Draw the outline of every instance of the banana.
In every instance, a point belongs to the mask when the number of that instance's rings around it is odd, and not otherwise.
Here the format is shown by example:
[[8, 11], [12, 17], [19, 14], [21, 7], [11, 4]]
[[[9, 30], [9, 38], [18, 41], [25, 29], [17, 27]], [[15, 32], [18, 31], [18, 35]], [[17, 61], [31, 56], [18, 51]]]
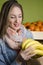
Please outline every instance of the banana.
[[24, 47], [30, 42], [34, 40], [32, 39], [29, 39], [25, 40], [22, 44], [22, 49], [24, 49]]
[[33, 45], [34, 44], [40, 44], [41, 46], [40, 42], [33, 40], [30, 42], [26, 44], [28, 45], [25, 45], [25, 49], [28, 48], [28, 47]]
[[35, 49], [43, 50], [43, 45], [41, 44], [35, 44], [31, 46]]
[[36, 53], [36, 55], [40, 55], [43, 56], [43, 50], [34, 50], [34, 53]]

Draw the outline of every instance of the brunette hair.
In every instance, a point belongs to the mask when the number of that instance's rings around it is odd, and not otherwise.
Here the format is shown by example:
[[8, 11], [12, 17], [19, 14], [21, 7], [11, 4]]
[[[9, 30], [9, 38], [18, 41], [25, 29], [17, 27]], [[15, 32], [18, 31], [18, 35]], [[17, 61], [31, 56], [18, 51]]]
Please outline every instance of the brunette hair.
[[5, 2], [2, 7], [0, 14], [0, 37], [1, 39], [6, 32], [7, 27], [9, 23], [8, 21], [7, 23], [7, 17], [9, 13], [10, 8], [14, 5], [15, 6], [19, 7], [21, 9], [22, 15], [22, 20], [23, 18], [23, 10], [21, 4], [20, 4], [15, 0], [9, 0]]

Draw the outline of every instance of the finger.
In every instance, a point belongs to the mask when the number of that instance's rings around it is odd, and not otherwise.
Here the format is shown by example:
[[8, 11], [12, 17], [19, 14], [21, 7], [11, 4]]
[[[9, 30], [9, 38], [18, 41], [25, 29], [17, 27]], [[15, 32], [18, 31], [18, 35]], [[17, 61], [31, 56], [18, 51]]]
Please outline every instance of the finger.
[[27, 59], [31, 59], [32, 57], [36, 55], [36, 53], [30, 55], [29, 56], [28, 54]]
[[[13, 33], [9, 27], [7, 30], [7, 35], [13, 40], [16, 39], [16, 35], [14, 34], [16, 33], [13, 29]], [[15, 40], [15, 41], [16, 41], [17, 40]]]
[[8, 27], [7, 32], [8, 37], [10, 35], [12, 35], [12, 33]]
[[29, 51], [34, 51], [34, 50], [31, 46], [29, 47], [25, 50], [24, 49], [24, 53], [31, 52]]
[[9, 35], [5, 35], [5, 39], [7, 43], [8, 41], [10, 44], [11, 40], [8, 36]]
[[13, 36], [10, 31], [8, 33], [7, 31], [7, 36], [12, 39]]
[[10, 23], [12, 24], [8, 26], [14, 30], [14, 23]]
[[7, 34], [9, 37], [10, 38], [14, 41], [16, 41], [14, 39], [14, 35], [16, 34], [12, 33], [9, 29], [9, 31], [7, 31]]
[[8, 26], [7, 32], [9, 32], [13, 35], [16, 34], [16, 31], [9, 27]]
[[10, 31], [12, 31], [12, 33], [16, 33], [16, 31], [12, 28], [9, 27]]
[[25, 53], [27, 56], [33, 54], [33, 51], [31, 50]]
[[26, 56], [26, 60], [33, 59], [31, 58], [37, 54], [34, 54]]
[[26, 55], [21, 49], [20, 54], [24, 59], [25, 60], [29, 60], [33, 55], [34, 57], [35, 53], [30, 55]]

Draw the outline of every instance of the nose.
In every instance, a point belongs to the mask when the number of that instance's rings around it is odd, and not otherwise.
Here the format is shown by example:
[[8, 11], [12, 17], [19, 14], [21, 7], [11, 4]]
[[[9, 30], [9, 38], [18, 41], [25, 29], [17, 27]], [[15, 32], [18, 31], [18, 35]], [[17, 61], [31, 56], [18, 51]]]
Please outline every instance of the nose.
[[16, 17], [16, 23], [19, 23], [19, 19], [20, 18]]

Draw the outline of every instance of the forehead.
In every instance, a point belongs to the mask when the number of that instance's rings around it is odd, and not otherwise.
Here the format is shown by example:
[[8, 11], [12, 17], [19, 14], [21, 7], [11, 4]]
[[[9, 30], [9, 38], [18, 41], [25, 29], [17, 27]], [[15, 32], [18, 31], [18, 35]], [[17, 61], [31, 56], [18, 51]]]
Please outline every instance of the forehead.
[[10, 8], [9, 14], [22, 14], [22, 12], [20, 8], [16, 6], [14, 6]]

